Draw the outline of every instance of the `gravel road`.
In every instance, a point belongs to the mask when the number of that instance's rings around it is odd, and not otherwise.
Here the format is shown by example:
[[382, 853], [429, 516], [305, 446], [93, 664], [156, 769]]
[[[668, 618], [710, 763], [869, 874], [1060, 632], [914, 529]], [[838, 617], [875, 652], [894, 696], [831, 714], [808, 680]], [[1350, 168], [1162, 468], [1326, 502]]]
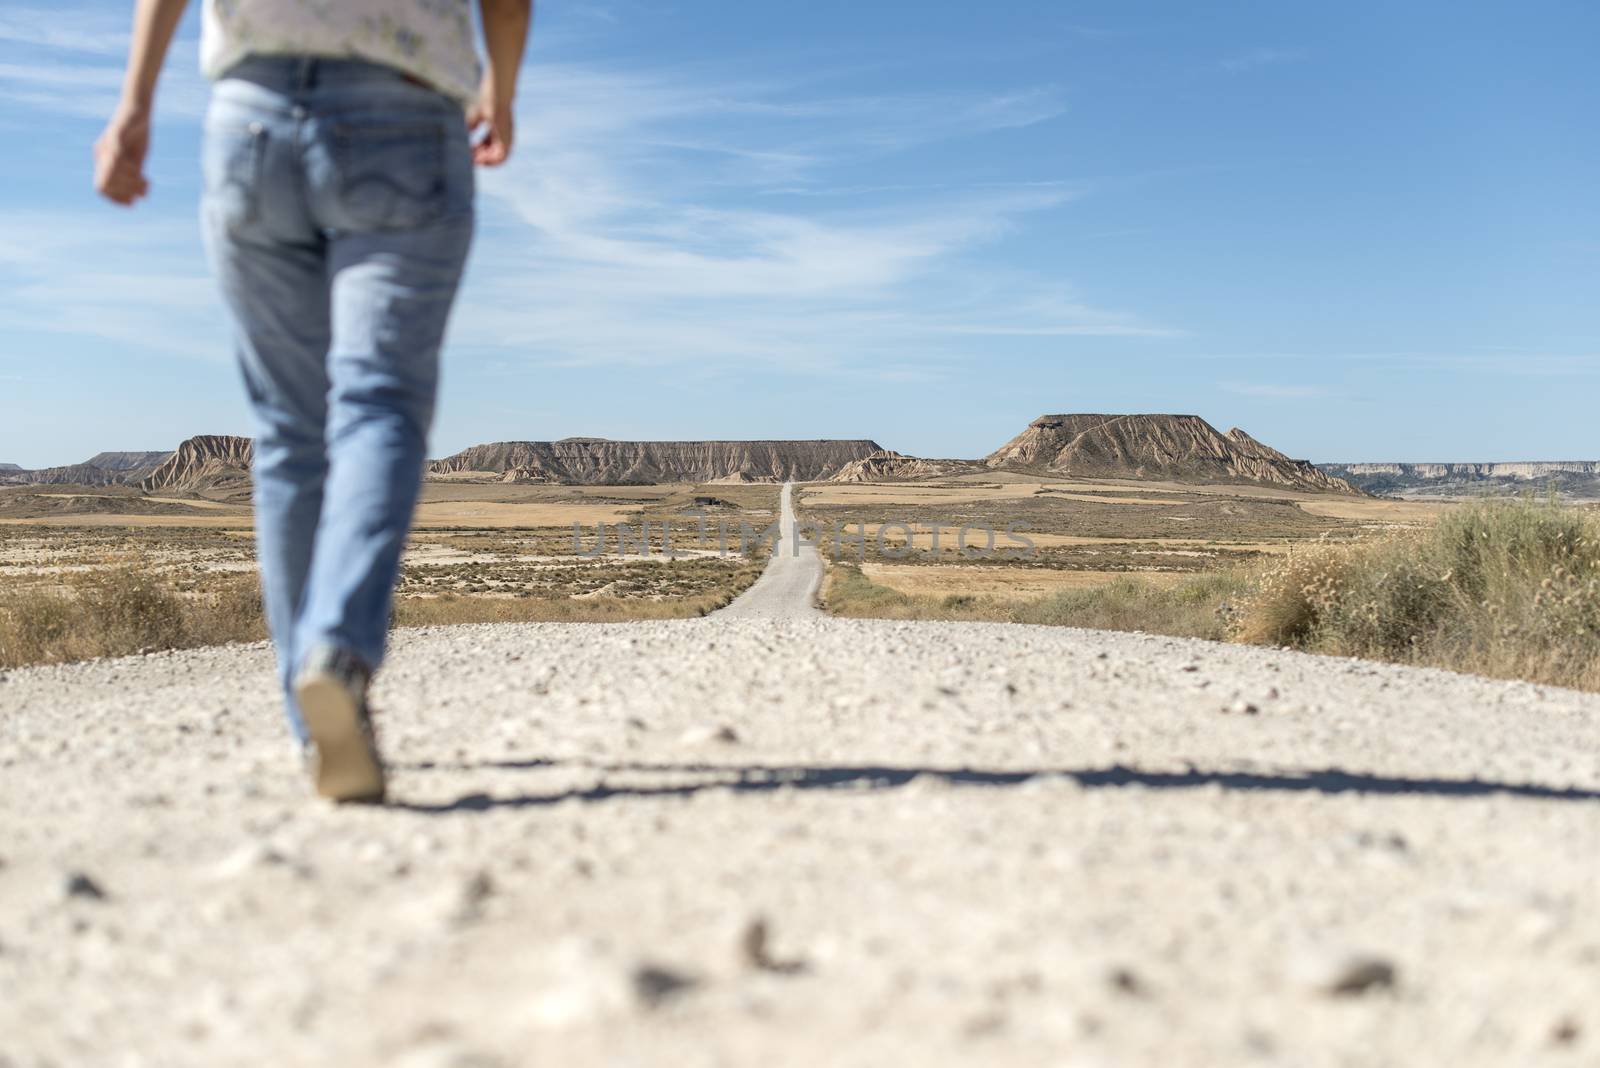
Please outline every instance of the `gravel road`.
[[1012, 625], [731, 617], [687, 621], [473, 626], [402, 631], [375, 694], [395, 805], [336, 808], [311, 800], [277, 719], [265, 646], [225, 647], [0, 675], [0, 1066], [334, 1065], [436, 1068], [550, 1065], [1508, 1065], [1600, 1063], [1600, 697], [1437, 672], [1142, 635]]
[[725, 618], [803, 619], [819, 617], [821, 613], [815, 605], [815, 597], [823, 576], [822, 562], [814, 542], [800, 538], [792, 502], [793, 484], [785, 482], [780, 493], [779, 539], [773, 554], [758, 580], [717, 614]]

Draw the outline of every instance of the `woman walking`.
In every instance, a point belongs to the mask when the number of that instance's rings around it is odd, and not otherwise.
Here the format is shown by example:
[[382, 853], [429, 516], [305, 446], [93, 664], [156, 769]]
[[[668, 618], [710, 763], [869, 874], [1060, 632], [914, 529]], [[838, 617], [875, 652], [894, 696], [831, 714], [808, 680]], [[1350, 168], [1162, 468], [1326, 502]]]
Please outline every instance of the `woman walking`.
[[[365, 696], [382, 658], [393, 590], [420, 487], [438, 379], [439, 348], [474, 230], [474, 166], [504, 163], [512, 146], [515, 87], [532, 12], [532, 0], [479, 0], [487, 55], [481, 76], [467, 0], [204, 0], [201, 66], [216, 83], [204, 128], [202, 222], [206, 248], [234, 324], [237, 357], [255, 419], [253, 474], [256, 540], [265, 605], [291, 728], [307, 749], [315, 789], [332, 800], [381, 802], [386, 785]], [[187, 0], [138, 0], [122, 103], [96, 146], [95, 186], [108, 200], [131, 206], [148, 191], [143, 171], [157, 77]]]

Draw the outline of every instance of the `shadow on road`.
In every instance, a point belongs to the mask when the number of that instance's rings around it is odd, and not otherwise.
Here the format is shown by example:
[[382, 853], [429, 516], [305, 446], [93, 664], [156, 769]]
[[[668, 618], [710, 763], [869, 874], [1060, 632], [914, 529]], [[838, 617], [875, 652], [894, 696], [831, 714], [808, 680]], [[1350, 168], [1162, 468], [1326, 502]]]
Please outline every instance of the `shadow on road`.
[[586, 768], [604, 774], [704, 775], [703, 780], [683, 783], [598, 784], [590, 787], [506, 796], [474, 792], [449, 802], [427, 803], [392, 801], [388, 807], [427, 815], [549, 805], [568, 801], [599, 802], [620, 798], [685, 797], [710, 789], [726, 789], [736, 793], [762, 793], [788, 789], [896, 789], [922, 777], [955, 787], [1014, 787], [1038, 779], [1065, 778], [1087, 788], [1140, 786], [1155, 789], [1192, 789], [1216, 785], [1224, 790], [1450, 797], [1510, 796], [1542, 800], [1600, 802], [1600, 790], [1480, 779], [1417, 778], [1349, 772], [1335, 768], [1275, 773], [1252, 771], [1149, 771], [1128, 767], [993, 770], [880, 766], [814, 766], [722, 765], [710, 763], [599, 763], [517, 759], [451, 765], [424, 763], [410, 767], [431, 770], [536, 770], [561, 767]]

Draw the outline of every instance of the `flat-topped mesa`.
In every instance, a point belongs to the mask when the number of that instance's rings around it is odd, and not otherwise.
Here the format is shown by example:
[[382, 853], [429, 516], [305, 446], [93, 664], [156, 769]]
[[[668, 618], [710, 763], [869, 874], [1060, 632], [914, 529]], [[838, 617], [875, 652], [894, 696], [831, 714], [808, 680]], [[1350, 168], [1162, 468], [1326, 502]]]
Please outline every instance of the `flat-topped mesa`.
[[1317, 469], [1307, 461], [1292, 459], [1236, 428], [1223, 435], [1200, 416], [1175, 414], [1055, 414], [1038, 417], [1023, 432], [983, 460], [987, 467], [1077, 477], [1258, 484], [1290, 489], [1360, 495], [1361, 491], [1344, 480]]
[[1523, 480], [1542, 479], [1564, 474], [1600, 477], [1600, 461], [1525, 461], [1527, 462], [1442, 463], [1380, 462], [1318, 465], [1324, 470], [1346, 472], [1352, 475], [1390, 475], [1426, 479], [1510, 479]]
[[1589, 500], [1600, 499], [1600, 461], [1525, 461], [1517, 462], [1400, 462], [1330, 463], [1318, 465], [1325, 473], [1348, 480], [1368, 492], [1389, 495], [1431, 497], [1472, 496], [1487, 494], [1515, 495], [1535, 491], [1552, 490], [1562, 497]]
[[214, 489], [238, 489], [248, 485], [253, 446], [250, 438], [228, 435], [200, 435], [187, 439], [157, 468], [141, 481], [141, 488], [145, 493], [166, 492], [195, 492]]
[[429, 464], [428, 473], [435, 477], [486, 477], [508, 481], [592, 485], [679, 482], [745, 481], [754, 482], [817, 481], [827, 479], [852, 462], [883, 451], [881, 446], [869, 440], [620, 441], [595, 438], [568, 438], [555, 441], [502, 442], [475, 446]]

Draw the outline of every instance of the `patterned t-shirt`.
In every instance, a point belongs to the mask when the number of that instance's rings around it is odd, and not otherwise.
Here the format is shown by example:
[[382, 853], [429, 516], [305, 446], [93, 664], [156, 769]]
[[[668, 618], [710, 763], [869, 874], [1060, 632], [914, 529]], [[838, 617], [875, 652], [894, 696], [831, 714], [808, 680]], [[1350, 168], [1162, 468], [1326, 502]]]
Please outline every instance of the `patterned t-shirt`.
[[253, 55], [306, 55], [361, 59], [394, 67], [425, 81], [447, 95], [467, 103], [477, 95], [479, 69], [468, 0], [204, 0], [201, 51], [202, 70], [210, 78], [219, 78], [243, 58]]

